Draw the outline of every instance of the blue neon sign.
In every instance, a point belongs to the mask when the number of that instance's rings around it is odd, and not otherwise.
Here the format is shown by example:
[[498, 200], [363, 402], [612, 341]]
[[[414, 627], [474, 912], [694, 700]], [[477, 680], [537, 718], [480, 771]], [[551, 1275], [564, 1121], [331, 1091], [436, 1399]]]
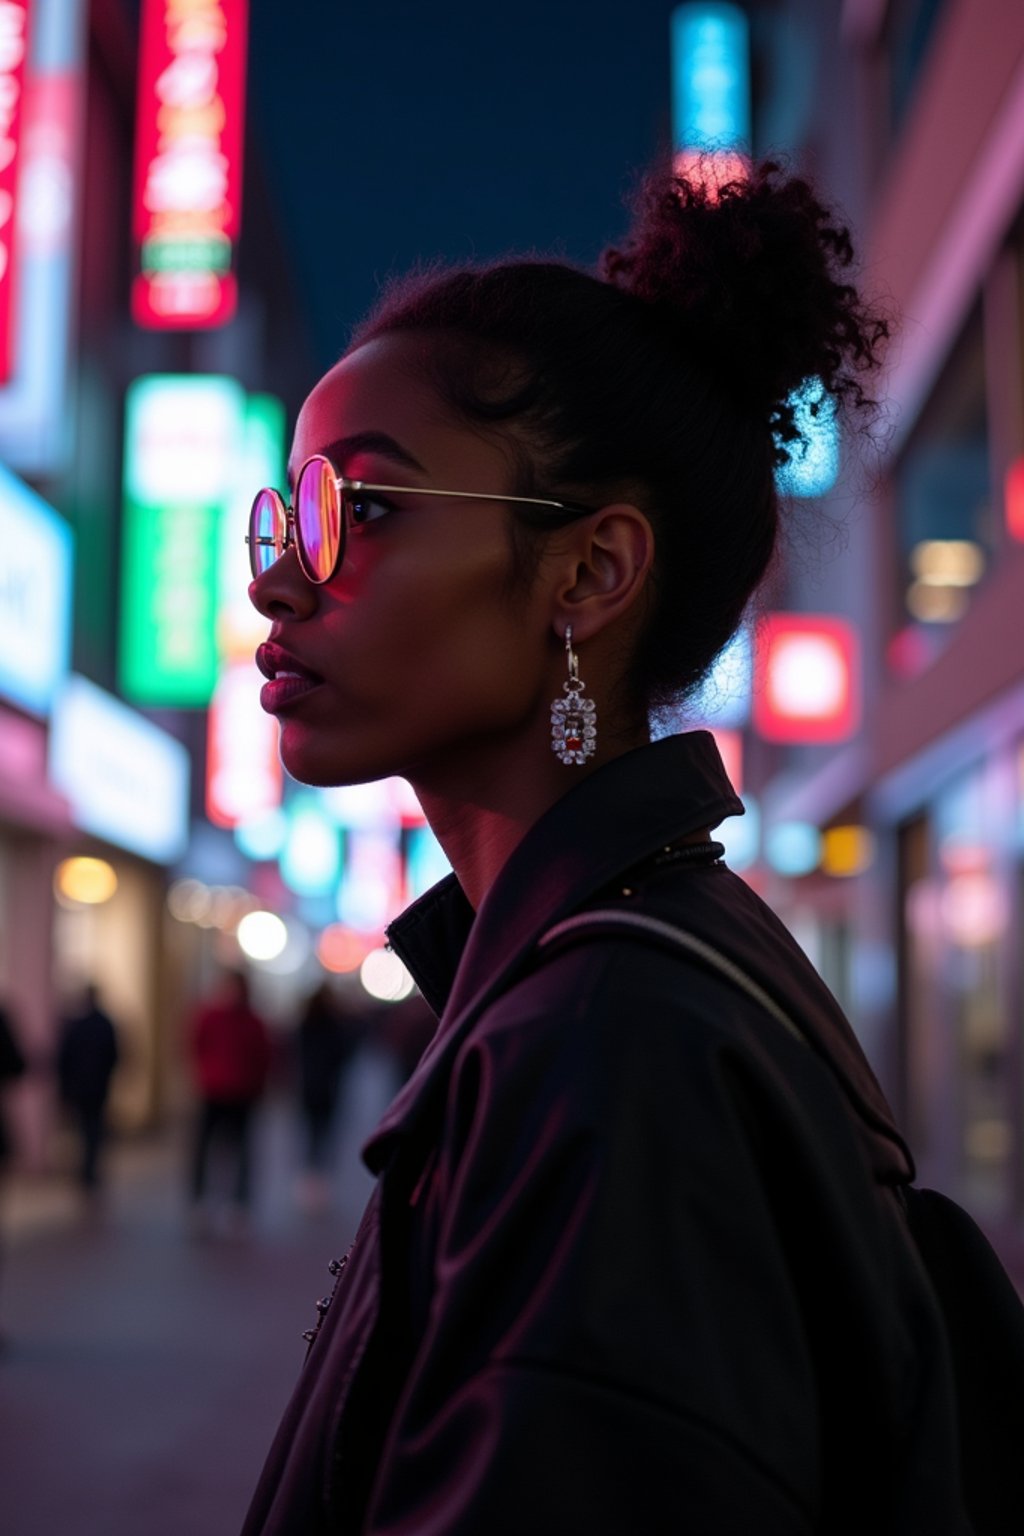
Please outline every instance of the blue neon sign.
[[69, 667], [72, 564], [72, 534], [67, 524], [45, 501], [6, 469], [0, 466], [0, 605], [0, 627], [5, 639], [0, 655], [0, 695], [37, 714], [46, 716]]
[[746, 15], [737, 5], [687, 3], [677, 6], [671, 17], [673, 147], [677, 150], [728, 149], [750, 146], [749, 23]]

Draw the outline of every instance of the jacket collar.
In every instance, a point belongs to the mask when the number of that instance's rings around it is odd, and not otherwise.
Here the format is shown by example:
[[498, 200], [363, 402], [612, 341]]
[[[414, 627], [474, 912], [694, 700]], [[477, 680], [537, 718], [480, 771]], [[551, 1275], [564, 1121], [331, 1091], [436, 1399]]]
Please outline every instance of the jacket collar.
[[585, 903], [617, 877], [680, 837], [744, 812], [742, 803], [731, 788], [711, 733], [700, 731], [667, 738], [630, 752], [602, 766], [553, 805], [519, 842], [475, 915], [453, 875], [442, 881], [390, 925], [387, 936], [440, 1019], [439, 1028], [412, 1076], [394, 1100], [364, 1150], [364, 1159], [375, 1173], [385, 1164], [395, 1139], [410, 1133], [447, 1079], [452, 1058], [472, 1022], [492, 998], [499, 996], [547, 928]]

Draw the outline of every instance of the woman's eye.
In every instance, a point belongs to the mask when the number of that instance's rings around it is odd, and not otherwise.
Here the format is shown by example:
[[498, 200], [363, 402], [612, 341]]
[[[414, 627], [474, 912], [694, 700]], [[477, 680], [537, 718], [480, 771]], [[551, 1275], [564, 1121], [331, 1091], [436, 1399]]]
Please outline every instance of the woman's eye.
[[350, 521], [355, 526], [361, 526], [375, 521], [395, 511], [394, 505], [376, 496], [361, 495], [350, 500]]

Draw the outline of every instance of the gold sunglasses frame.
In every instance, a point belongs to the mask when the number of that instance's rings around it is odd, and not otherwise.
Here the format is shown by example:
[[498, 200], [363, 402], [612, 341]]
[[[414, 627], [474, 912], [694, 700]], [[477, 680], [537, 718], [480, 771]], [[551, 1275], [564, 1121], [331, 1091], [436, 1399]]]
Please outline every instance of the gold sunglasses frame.
[[[296, 489], [309, 465], [318, 461], [328, 466], [336, 489], [340, 492], [341, 525], [339, 530], [338, 551], [330, 573], [322, 577], [311, 574], [306, 568], [301, 545], [296, 536], [296, 522], [294, 509], [274, 487], [263, 487], [254, 498], [249, 516], [249, 529], [245, 539], [250, 555], [250, 567], [254, 581], [267, 573], [293, 544], [303, 576], [317, 586], [332, 579], [342, 562], [347, 543], [348, 521], [345, 506], [345, 495], [354, 492], [394, 493], [540, 506], [566, 513], [569, 519], [590, 514], [597, 509], [579, 504], [546, 498], [431, 488], [410, 485], [398, 486], [350, 479], [337, 473], [333, 464], [324, 454], [313, 454], [303, 462], [295, 479]], [[276, 498], [285, 515], [285, 537], [278, 558], [261, 571], [255, 570], [254, 546], [276, 547], [278, 541], [271, 537], [254, 535], [252, 530], [257, 504], [267, 494]]]

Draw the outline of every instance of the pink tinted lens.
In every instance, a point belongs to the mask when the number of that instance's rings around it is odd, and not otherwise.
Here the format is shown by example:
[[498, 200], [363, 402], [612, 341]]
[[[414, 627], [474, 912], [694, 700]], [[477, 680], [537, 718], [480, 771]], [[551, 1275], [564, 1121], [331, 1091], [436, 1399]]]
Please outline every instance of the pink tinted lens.
[[254, 577], [263, 573], [280, 557], [284, 550], [287, 524], [286, 511], [279, 495], [271, 489], [263, 489], [256, 496], [250, 513], [249, 542], [250, 564]]
[[338, 560], [341, 535], [341, 504], [333, 466], [324, 458], [316, 456], [305, 464], [299, 476], [295, 500], [296, 538], [300, 560], [307, 575], [312, 581], [325, 582], [333, 573]]

